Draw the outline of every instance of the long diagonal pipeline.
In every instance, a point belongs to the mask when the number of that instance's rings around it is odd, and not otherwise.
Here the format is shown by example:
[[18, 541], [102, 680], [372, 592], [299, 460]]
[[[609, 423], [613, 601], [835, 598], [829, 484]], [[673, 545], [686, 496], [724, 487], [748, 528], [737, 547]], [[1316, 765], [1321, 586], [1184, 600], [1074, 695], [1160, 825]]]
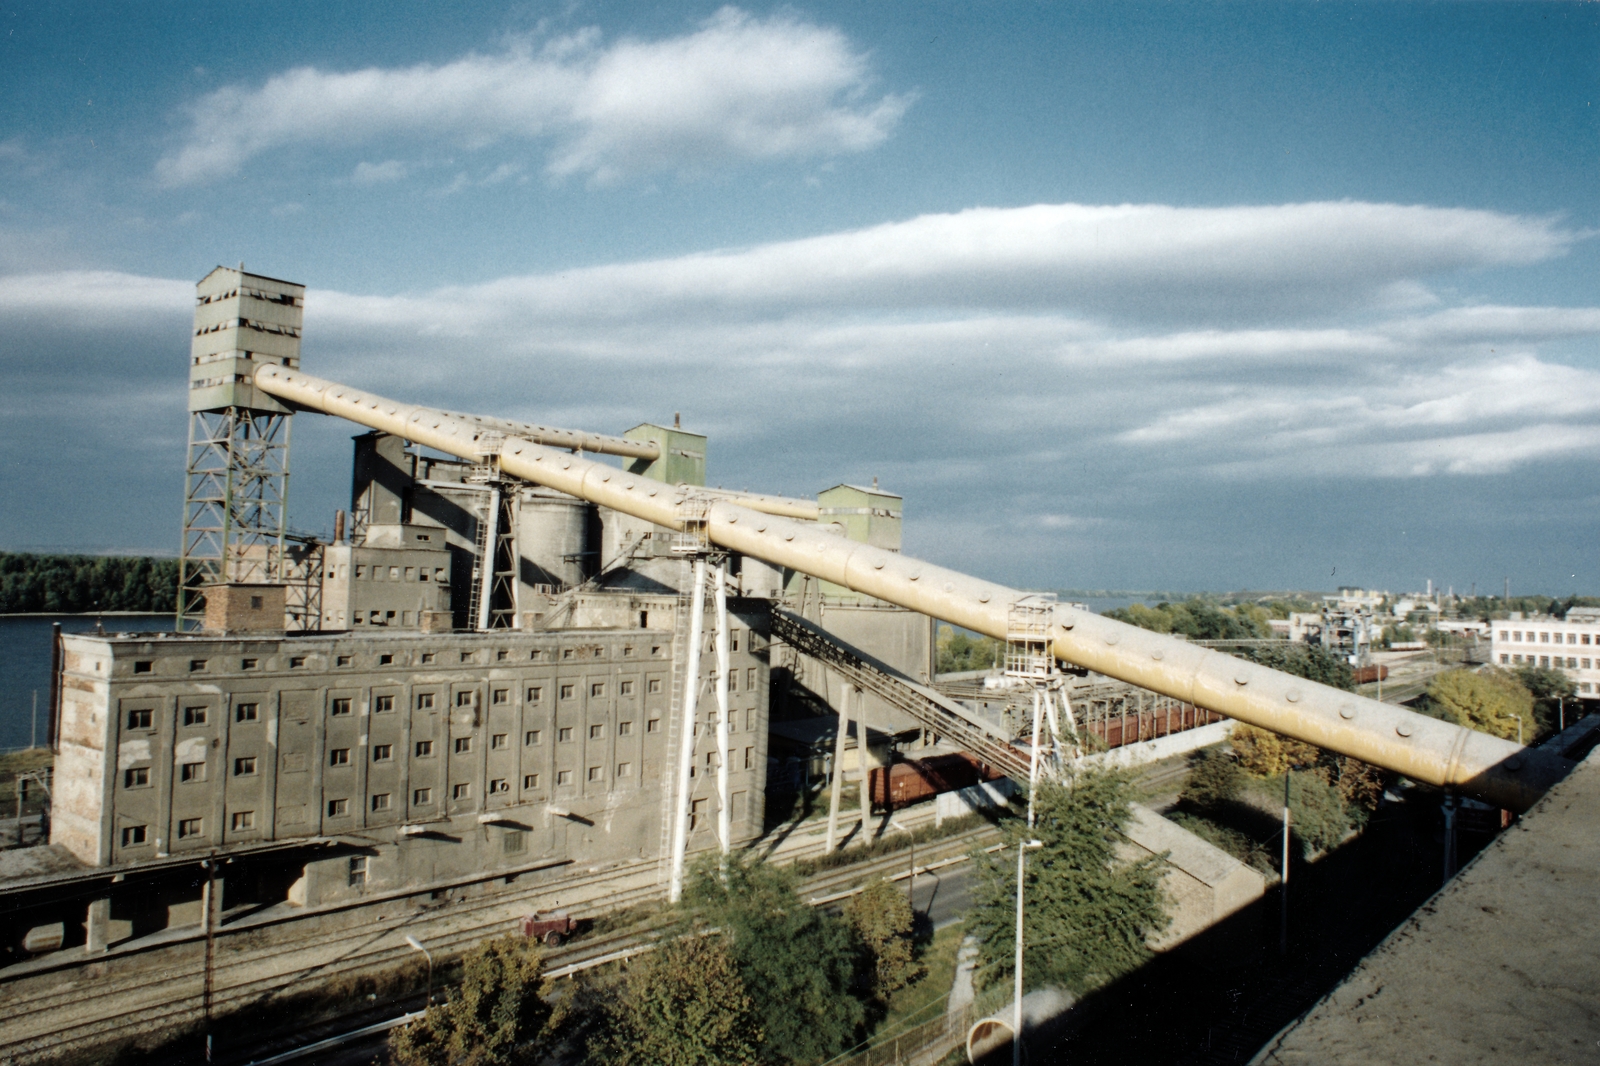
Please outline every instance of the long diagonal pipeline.
[[[1575, 764], [1559, 756], [1323, 685], [1062, 604], [1055, 607], [1049, 634], [1057, 658], [1194, 705], [1519, 812], [1527, 809]], [[790, 508], [757, 496], [712, 496], [684, 486], [674, 487], [507, 434], [499, 447], [501, 469], [506, 473], [669, 528], [702, 532], [714, 545], [807, 574], [1004, 641], [1010, 606], [1027, 594], [899, 554], [841, 538], [828, 527], [783, 516]], [[274, 364], [255, 370], [255, 385], [298, 408], [337, 416], [467, 459], [479, 456], [479, 437], [495, 430], [421, 405], [405, 404]]]

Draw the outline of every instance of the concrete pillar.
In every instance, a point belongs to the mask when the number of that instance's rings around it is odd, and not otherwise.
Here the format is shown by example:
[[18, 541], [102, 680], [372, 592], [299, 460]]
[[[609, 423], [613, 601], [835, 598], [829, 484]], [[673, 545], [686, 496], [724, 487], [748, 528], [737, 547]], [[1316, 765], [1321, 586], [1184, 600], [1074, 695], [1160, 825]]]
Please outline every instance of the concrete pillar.
[[111, 902], [110, 898], [99, 898], [88, 903], [85, 927], [87, 936], [85, 950], [87, 954], [95, 955], [105, 953], [109, 947]]
[[841, 700], [836, 729], [836, 738], [832, 769], [832, 779], [830, 783], [830, 801], [826, 845], [826, 852], [831, 853], [837, 847], [838, 816], [843, 784], [843, 762], [849, 725], [848, 704], [848, 696]]
[[870, 748], [869, 731], [865, 714], [865, 694], [858, 686], [852, 689], [855, 705], [858, 748], [858, 760], [860, 776], [861, 836], [863, 843], [866, 839], [871, 808], [871, 771], [875, 764]]

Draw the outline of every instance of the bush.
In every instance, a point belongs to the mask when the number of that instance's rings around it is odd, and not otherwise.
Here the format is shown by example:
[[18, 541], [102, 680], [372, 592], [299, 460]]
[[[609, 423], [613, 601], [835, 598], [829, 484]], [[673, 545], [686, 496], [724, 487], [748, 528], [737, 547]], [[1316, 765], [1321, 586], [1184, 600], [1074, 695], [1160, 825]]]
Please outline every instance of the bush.
[[1322, 748], [1242, 723], [1236, 723], [1231, 734], [1230, 743], [1239, 765], [1248, 773], [1257, 777], [1279, 777], [1292, 768], [1314, 765], [1322, 757]]
[[1328, 851], [1342, 841], [1352, 824], [1349, 812], [1338, 790], [1328, 784], [1318, 773], [1293, 773], [1290, 788], [1291, 831], [1307, 852]]
[[1179, 796], [1179, 803], [1200, 812], [1215, 811], [1237, 798], [1244, 784], [1244, 773], [1232, 757], [1216, 749], [1204, 749], [1191, 756], [1189, 773]]

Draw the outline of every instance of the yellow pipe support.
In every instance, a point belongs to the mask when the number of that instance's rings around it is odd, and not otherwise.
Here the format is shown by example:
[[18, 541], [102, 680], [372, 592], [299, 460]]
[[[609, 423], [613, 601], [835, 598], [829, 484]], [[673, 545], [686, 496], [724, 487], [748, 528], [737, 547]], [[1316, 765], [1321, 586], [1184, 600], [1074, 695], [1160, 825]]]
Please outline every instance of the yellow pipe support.
[[[1085, 611], [1058, 604], [1053, 612], [1053, 645], [1057, 658], [1194, 705], [1519, 812], [1527, 809], [1574, 765], [1564, 758], [1297, 677]], [[896, 553], [840, 538], [832, 527], [756, 510], [747, 499], [712, 499], [681, 486], [676, 489], [525, 440], [506, 439], [499, 459], [504, 472], [676, 530], [703, 515], [711, 543], [776, 565], [796, 570], [1004, 641], [1011, 606], [1029, 594]], [[476, 456], [481, 426], [426, 408], [402, 404], [271, 364], [255, 371], [256, 386], [299, 407], [339, 416], [462, 457]]]

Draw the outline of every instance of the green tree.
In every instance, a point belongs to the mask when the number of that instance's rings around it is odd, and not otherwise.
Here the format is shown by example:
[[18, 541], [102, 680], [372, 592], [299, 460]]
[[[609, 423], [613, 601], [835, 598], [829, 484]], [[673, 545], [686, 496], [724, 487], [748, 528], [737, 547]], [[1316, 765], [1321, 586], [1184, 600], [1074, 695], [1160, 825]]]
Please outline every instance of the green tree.
[[918, 976], [918, 967], [914, 961], [912, 939], [914, 915], [906, 893], [881, 876], [867, 885], [844, 907], [844, 918], [863, 949], [872, 996], [885, 1003], [892, 994]]
[[42, 555], [0, 552], [0, 613], [69, 613], [99, 611], [132, 611], [160, 613], [175, 609], [177, 561], [139, 557], [106, 557], [63, 555]]
[[1554, 733], [1560, 728], [1562, 703], [1576, 696], [1577, 684], [1562, 670], [1551, 668], [1525, 665], [1512, 669], [1513, 676], [1535, 698], [1534, 714], [1538, 724], [1538, 736]]
[[537, 1058], [521, 1045], [534, 1040], [548, 1028], [551, 1008], [539, 997], [541, 958], [537, 944], [519, 936], [507, 936], [484, 942], [468, 952], [463, 961], [463, 978], [460, 987], [450, 990], [445, 1003], [428, 1007], [423, 1018], [393, 1031], [390, 1040], [391, 1057], [398, 1066], [511, 1066]]
[[755, 1066], [762, 1042], [761, 1024], [731, 951], [720, 935], [690, 935], [667, 940], [630, 973], [622, 993], [609, 1005], [606, 1034], [591, 1049], [590, 1060], [610, 1066]]
[[824, 1060], [851, 1044], [865, 1016], [864, 1005], [851, 994], [856, 968], [856, 949], [849, 928], [839, 919], [803, 902], [797, 894], [793, 872], [768, 865], [755, 858], [724, 860], [714, 854], [695, 863], [684, 898], [701, 927], [718, 929], [724, 935], [765, 1037], [763, 1060], [776, 1063], [810, 1063]]
[[1289, 803], [1292, 835], [1300, 841], [1304, 850], [1310, 852], [1326, 851], [1337, 845], [1351, 828], [1350, 813], [1339, 791], [1327, 783], [1323, 775], [1315, 772], [1293, 774], [1290, 783]]
[[1250, 649], [1242, 656], [1262, 665], [1332, 687], [1350, 691], [1355, 689], [1353, 670], [1344, 658], [1323, 647], [1294, 642], [1283, 641]]
[[937, 672], [944, 673], [991, 669], [999, 662], [1003, 654], [1000, 642], [991, 638], [958, 631], [949, 625], [940, 625], [937, 643]]
[[1435, 675], [1428, 688], [1426, 710], [1435, 716], [1497, 736], [1514, 740], [1518, 735], [1518, 721], [1522, 724], [1525, 739], [1531, 740], [1535, 734], [1536, 724], [1533, 713], [1533, 696], [1512, 674], [1495, 668], [1488, 668], [1480, 672], [1466, 669], [1449, 670]]
[[1012, 974], [1014, 963], [1016, 845], [1032, 836], [1044, 846], [1029, 852], [1025, 879], [1027, 960], [1025, 976], [1029, 986], [1057, 985], [1082, 994], [1142, 965], [1152, 955], [1147, 942], [1168, 924], [1161, 888], [1162, 865], [1156, 856], [1128, 862], [1117, 855], [1130, 814], [1132, 787], [1128, 774], [1112, 770], [1079, 770], [1062, 783], [1042, 782], [1034, 798], [1038, 824], [1031, 830], [1018, 820], [1004, 825], [1010, 847], [994, 856], [980, 853], [974, 857], [979, 877], [967, 923], [980, 943], [983, 981], [994, 984]]

